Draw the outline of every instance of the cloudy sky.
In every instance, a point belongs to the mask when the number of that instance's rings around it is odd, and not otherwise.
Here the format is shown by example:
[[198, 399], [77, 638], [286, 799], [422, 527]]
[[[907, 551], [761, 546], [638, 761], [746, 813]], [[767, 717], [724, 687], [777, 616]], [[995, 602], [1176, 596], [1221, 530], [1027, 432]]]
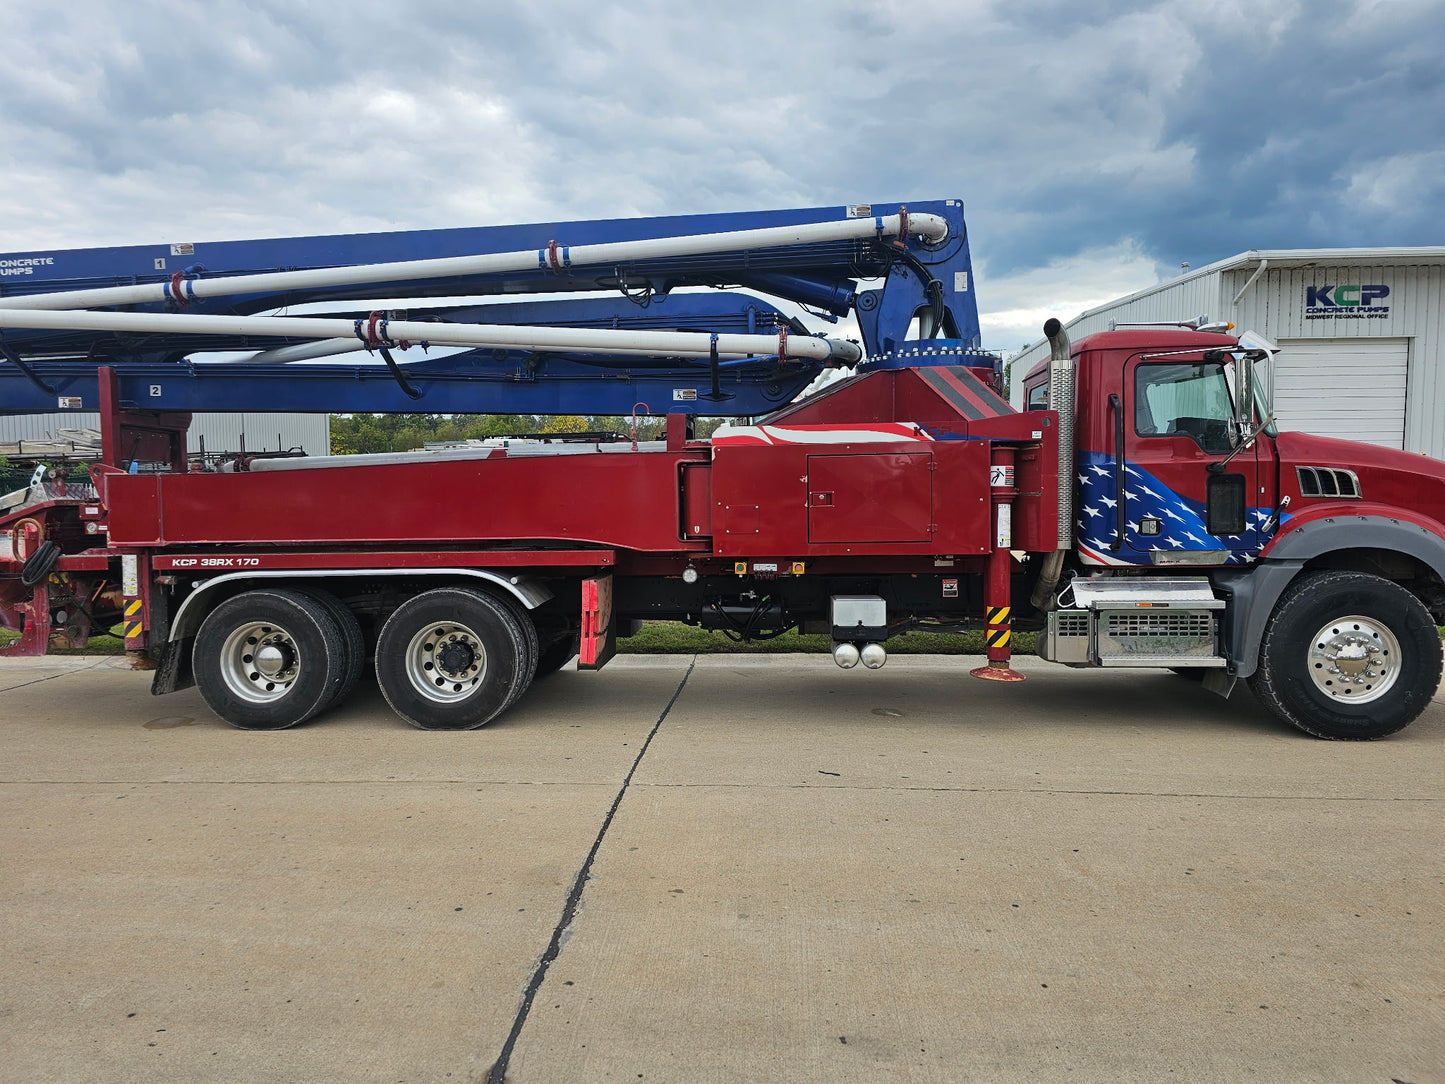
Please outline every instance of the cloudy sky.
[[970, 225], [985, 346], [1006, 352], [1034, 339], [1048, 314], [1068, 315], [1248, 248], [1445, 244], [1445, 0], [1087, 0], [770, 0], [597, 2], [458, 0], [3, 0], [0, 20], [7, 61], [0, 68], [0, 251], [962, 197]]

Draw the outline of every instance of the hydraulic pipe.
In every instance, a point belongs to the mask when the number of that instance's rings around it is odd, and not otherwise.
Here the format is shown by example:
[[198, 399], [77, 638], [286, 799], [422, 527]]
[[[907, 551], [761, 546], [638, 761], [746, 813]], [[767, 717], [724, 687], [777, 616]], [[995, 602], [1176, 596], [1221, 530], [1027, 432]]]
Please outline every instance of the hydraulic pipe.
[[501, 253], [205, 278], [176, 279], [177, 297], [170, 282], [67, 291], [4, 298], [0, 303], [6, 309], [51, 310], [93, 308], [175, 301], [181, 302], [242, 294], [259, 294], [522, 271], [551, 270], [561, 273], [576, 268], [647, 260], [878, 237], [896, 237], [902, 229], [935, 244], [948, 236], [948, 222], [940, 216], [923, 214], [874, 216], [789, 226], [576, 246], [552, 244], [545, 248]]
[[[615, 329], [580, 329], [535, 326], [389, 321], [376, 324], [376, 332], [391, 345], [401, 340], [437, 344], [644, 356], [711, 357], [714, 343], [719, 357], [733, 359], [764, 355], [778, 355], [853, 365], [862, 359], [862, 348], [855, 343], [804, 335], [721, 334]], [[355, 321], [317, 317], [276, 317], [62, 311], [13, 310], [0, 306], [0, 328], [18, 328], [203, 335], [309, 338], [327, 340], [352, 338], [360, 344]]]

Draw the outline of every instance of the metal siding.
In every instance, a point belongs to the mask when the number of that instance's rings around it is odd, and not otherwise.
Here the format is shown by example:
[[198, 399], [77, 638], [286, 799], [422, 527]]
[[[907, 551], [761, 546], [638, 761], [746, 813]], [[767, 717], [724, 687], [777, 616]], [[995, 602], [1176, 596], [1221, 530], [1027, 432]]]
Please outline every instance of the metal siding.
[[[324, 414], [252, 413], [248, 414], [199, 413], [194, 416], [188, 439], [190, 452], [199, 452], [202, 437], [208, 452], [238, 452], [243, 431], [248, 452], [302, 447], [309, 455], [329, 454], [329, 416]], [[46, 439], [62, 428], [78, 428], [99, 429], [99, 414], [91, 412], [66, 412], [53, 414], [0, 416], [0, 441]]]
[[48, 440], [55, 438], [59, 428], [85, 429], [97, 430], [99, 426], [98, 413], [72, 413], [33, 415], [0, 415], [0, 441]]
[[1273, 403], [1279, 428], [1397, 448], [1404, 447], [1409, 341], [1405, 339], [1377, 339], [1371, 336], [1328, 340], [1312, 339], [1281, 340]]
[[1408, 294], [1412, 301], [1410, 309], [1404, 314], [1411, 338], [1410, 387], [1406, 408], [1406, 448], [1445, 460], [1445, 309], [1445, 269], [1437, 267], [1410, 267]]
[[303, 449], [309, 455], [329, 454], [329, 415], [321, 415], [258, 412], [239, 414], [196, 414], [189, 441], [192, 452], [199, 450], [199, 437], [204, 436], [207, 452], [240, 451], [243, 436], [246, 451]]
[[[1445, 459], [1445, 377], [1440, 370], [1445, 361], [1445, 316], [1445, 269], [1437, 265], [1369, 264], [1267, 270], [1241, 301], [1232, 319], [1242, 329], [1253, 329], [1276, 342], [1295, 340], [1301, 350], [1312, 340], [1380, 341], [1409, 342], [1408, 376], [1402, 408], [1402, 446], [1406, 449]], [[1383, 283], [1391, 288], [1388, 317], [1369, 319], [1309, 319], [1305, 309], [1309, 286]], [[1241, 287], [1249, 273], [1231, 271]], [[1356, 356], [1361, 365], [1374, 365], [1370, 355]], [[1381, 343], [1387, 351], [1394, 347]]]

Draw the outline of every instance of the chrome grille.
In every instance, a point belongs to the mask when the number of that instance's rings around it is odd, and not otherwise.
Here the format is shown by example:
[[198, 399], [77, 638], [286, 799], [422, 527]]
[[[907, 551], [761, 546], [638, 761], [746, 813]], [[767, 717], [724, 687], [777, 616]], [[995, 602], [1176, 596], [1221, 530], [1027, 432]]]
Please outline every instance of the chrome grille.
[[1215, 652], [1215, 624], [1212, 612], [1155, 610], [1150, 612], [1108, 612], [1101, 614], [1102, 623], [1099, 633], [1099, 655], [1122, 656], [1160, 656], [1186, 658], [1197, 656], [1213, 656]]
[[1089, 614], [1085, 612], [1071, 612], [1061, 611], [1056, 613], [1056, 634], [1061, 637], [1089, 637]]

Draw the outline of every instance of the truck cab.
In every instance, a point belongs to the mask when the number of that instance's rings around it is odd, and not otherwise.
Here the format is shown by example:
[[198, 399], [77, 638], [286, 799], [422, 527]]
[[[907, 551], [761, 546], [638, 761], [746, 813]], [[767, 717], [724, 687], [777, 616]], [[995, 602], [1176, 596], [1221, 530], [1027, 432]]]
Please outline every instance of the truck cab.
[[1442, 674], [1439, 626], [1445, 622], [1445, 463], [1371, 445], [1276, 430], [1261, 376], [1274, 348], [1260, 339], [1185, 328], [1134, 328], [1092, 335], [1071, 346], [1056, 325], [1055, 359], [1028, 372], [1023, 385], [1026, 406], [1055, 408], [1073, 420], [1074, 518], [1067, 569], [1053, 598], [1034, 597], [1049, 612], [1040, 654], [1074, 666], [1161, 666], [1193, 674], [1225, 695], [1243, 677], [1268, 706], [1303, 729], [1327, 738], [1376, 737], [1397, 730], [1424, 708]]
[[[1247, 563], [1257, 558], [1276, 525], [1277, 465], [1272, 431], [1256, 402], [1239, 403], [1241, 382], [1249, 393], [1254, 359], [1242, 353], [1236, 339], [1203, 332], [1130, 330], [1090, 336], [1078, 343], [1075, 376], [1076, 553], [1085, 567], [1206, 567]], [[1047, 367], [1026, 376], [1025, 395], [1030, 404], [1047, 398]], [[1262, 430], [1242, 448], [1239, 441], [1261, 426]]]

